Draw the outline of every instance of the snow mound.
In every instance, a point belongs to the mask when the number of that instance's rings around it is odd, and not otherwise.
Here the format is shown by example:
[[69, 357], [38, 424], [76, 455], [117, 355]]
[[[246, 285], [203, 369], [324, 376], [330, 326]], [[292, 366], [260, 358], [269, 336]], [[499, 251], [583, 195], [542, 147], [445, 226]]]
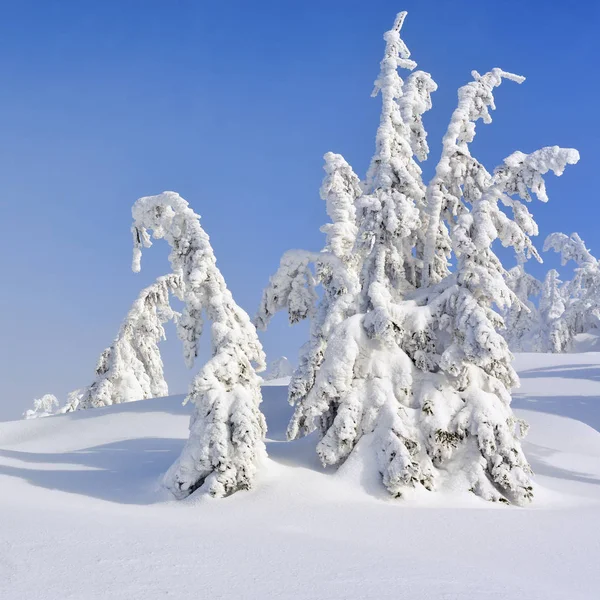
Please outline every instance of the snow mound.
[[0, 598], [38, 600], [70, 598], [129, 600], [133, 598], [231, 598], [374, 599], [421, 598], [452, 600], [466, 597], [540, 600], [595, 599], [599, 588], [600, 456], [600, 354], [558, 355], [527, 354], [516, 357], [523, 384], [515, 398], [516, 414], [530, 421], [531, 431], [523, 448], [536, 473], [536, 499], [530, 508], [521, 509], [494, 505], [449, 489], [437, 494], [424, 493], [393, 501], [370, 466], [369, 436], [365, 437], [349, 460], [337, 471], [320, 467], [315, 452], [316, 438], [285, 443], [285, 432], [291, 413], [285, 386], [264, 386], [262, 408], [267, 418], [269, 459], [254, 490], [218, 500], [195, 495], [179, 503], [157, 485], [162, 475], [178, 456], [187, 437], [190, 406], [182, 406], [183, 396], [147, 400], [48, 418], [0, 423], [0, 508], [3, 542], [0, 548]]

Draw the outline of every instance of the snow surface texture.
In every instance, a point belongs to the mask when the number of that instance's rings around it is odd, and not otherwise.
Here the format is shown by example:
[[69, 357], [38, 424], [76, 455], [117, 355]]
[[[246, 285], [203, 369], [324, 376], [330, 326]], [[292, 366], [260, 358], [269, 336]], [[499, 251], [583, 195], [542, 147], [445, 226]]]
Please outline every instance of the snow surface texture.
[[424, 493], [416, 500], [391, 500], [378, 475], [355, 454], [339, 471], [320, 468], [311, 438], [285, 443], [285, 431], [291, 412], [284, 387], [263, 387], [263, 408], [268, 421], [268, 461], [255, 489], [219, 501], [197, 494], [180, 503], [159, 486], [162, 475], [179, 455], [187, 438], [190, 406], [181, 406], [182, 396], [147, 400], [42, 419], [0, 423], [0, 507], [2, 539], [0, 546], [0, 599], [5, 600], [79, 600], [186, 599], [403, 600], [484, 600], [596, 600], [600, 586], [600, 353], [560, 355], [518, 354], [516, 364], [523, 386], [513, 399], [517, 414], [532, 424], [523, 448], [536, 474], [536, 502], [524, 509], [484, 502], [472, 494], [446, 489], [444, 493]]

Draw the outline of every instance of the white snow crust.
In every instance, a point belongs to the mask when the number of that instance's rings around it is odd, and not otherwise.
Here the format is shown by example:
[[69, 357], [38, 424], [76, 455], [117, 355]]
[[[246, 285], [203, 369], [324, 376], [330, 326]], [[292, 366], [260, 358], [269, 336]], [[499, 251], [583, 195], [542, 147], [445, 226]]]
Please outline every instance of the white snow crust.
[[[287, 443], [285, 432], [291, 413], [285, 386], [263, 386], [263, 409], [268, 422], [268, 460], [253, 490], [218, 500], [197, 494], [178, 502], [159, 485], [162, 475], [179, 455], [188, 435], [190, 405], [182, 407], [183, 396], [147, 400], [46, 418], [0, 423], [0, 599], [5, 600], [42, 600], [267, 599], [321, 600], [374, 599], [596, 600], [600, 586], [600, 354], [517, 354], [516, 365], [522, 384], [513, 399], [516, 415], [532, 425], [523, 447], [535, 473], [536, 500], [525, 509], [489, 503], [459, 488], [393, 500], [375, 471], [360, 458], [373, 456], [361, 448], [337, 471], [320, 467], [311, 437]], [[367, 446], [370, 438], [366, 435], [359, 445]]]

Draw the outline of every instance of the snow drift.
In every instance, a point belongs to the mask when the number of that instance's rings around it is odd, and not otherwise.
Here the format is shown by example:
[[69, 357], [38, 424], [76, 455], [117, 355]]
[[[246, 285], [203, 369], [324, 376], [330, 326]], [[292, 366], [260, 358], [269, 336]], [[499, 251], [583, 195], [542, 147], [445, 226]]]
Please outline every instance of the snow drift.
[[560, 355], [520, 354], [515, 362], [523, 385], [514, 400], [517, 416], [527, 418], [532, 428], [523, 449], [535, 473], [537, 502], [526, 509], [491, 504], [461, 490], [423, 495], [416, 500], [391, 500], [378, 475], [359, 460], [361, 450], [339, 470], [322, 469], [314, 452], [314, 439], [284, 442], [292, 408], [287, 404], [285, 387], [264, 386], [262, 407], [267, 418], [269, 459], [254, 489], [220, 501], [196, 494], [180, 503], [158, 485], [163, 474], [180, 453], [188, 434], [190, 405], [182, 407], [183, 396], [140, 401], [49, 418], [0, 423], [0, 508], [3, 542], [0, 546], [0, 597], [4, 599], [57, 600], [68, 598], [127, 600], [134, 598], [267, 598], [390, 599], [525, 598], [529, 600], [595, 600], [600, 585], [598, 524], [600, 515], [600, 353]]

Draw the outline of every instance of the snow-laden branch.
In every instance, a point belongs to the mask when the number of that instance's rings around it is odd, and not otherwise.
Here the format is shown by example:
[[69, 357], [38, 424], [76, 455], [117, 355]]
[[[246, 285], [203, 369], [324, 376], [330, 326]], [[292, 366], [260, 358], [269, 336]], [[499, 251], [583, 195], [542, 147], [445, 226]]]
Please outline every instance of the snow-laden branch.
[[442, 214], [447, 211], [452, 215], [459, 214], [463, 202], [463, 194], [466, 201], [471, 202], [481, 197], [483, 190], [491, 184], [491, 177], [487, 171], [470, 153], [469, 146], [476, 134], [476, 123], [480, 119], [487, 124], [492, 122], [490, 111], [495, 109], [493, 90], [501, 84], [504, 78], [519, 83], [525, 81], [523, 77], [496, 68], [482, 76], [475, 71], [472, 72], [474, 80], [458, 90], [458, 106], [453, 113], [442, 143], [442, 155], [436, 167], [435, 175], [427, 187], [427, 204], [428, 222], [424, 253], [423, 286], [440, 281], [448, 272], [447, 262], [449, 246], [446, 229], [441, 222]]
[[570, 237], [558, 231], [547, 236], [542, 250], [547, 251], [552, 250], [560, 254], [563, 265], [572, 260], [580, 267], [587, 266], [597, 267], [598, 262], [585, 245], [585, 243], [577, 233], [573, 233]]
[[[362, 193], [358, 178], [340, 154], [326, 153], [325, 158], [325, 176], [320, 190], [330, 221], [320, 229], [327, 235], [325, 248], [319, 253], [295, 250], [284, 253], [277, 271], [270, 279], [269, 285], [265, 288], [255, 323], [260, 329], [265, 329], [273, 315], [280, 310], [287, 310], [291, 325], [307, 317], [311, 318], [310, 340], [302, 347], [298, 367], [294, 373], [289, 387], [289, 402], [294, 405], [301, 404], [308, 391], [314, 384], [314, 379], [322, 361], [330, 333], [335, 326], [350, 314], [358, 289], [357, 257], [355, 251], [357, 230], [355, 200]], [[320, 300], [315, 290], [316, 285], [322, 285], [323, 293]]]
[[292, 250], [285, 253], [282, 257], [277, 271], [271, 276], [268, 286], [264, 289], [259, 309], [255, 318], [255, 323], [258, 329], [265, 331], [273, 315], [282, 310], [287, 310], [290, 324], [294, 324], [302, 320], [314, 316], [318, 298], [315, 288], [317, 283], [310, 266], [318, 260], [318, 254], [300, 250]]

